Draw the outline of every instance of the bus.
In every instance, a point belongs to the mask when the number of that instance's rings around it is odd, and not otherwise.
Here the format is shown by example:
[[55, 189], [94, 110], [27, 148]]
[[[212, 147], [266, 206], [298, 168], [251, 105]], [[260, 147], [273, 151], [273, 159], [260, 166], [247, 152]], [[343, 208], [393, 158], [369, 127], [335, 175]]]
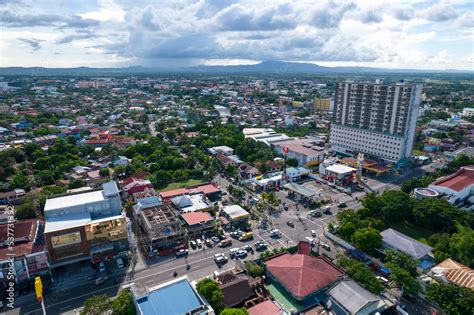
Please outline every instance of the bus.
[[239, 241], [243, 241], [245, 240], [252, 239], [253, 237], [253, 232], [245, 232], [247, 233], [243, 233], [239, 238]]

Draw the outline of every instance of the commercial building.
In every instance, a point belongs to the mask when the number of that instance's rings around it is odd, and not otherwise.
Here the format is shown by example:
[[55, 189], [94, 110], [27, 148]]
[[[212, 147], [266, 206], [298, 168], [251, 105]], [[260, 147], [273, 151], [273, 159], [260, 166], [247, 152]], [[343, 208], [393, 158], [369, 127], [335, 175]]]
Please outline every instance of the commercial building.
[[274, 297], [281, 296], [284, 300], [292, 304], [283, 306], [292, 309], [285, 309], [289, 312], [301, 312], [327, 300], [327, 296], [326, 291], [342, 279], [344, 274], [343, 270], [324, 258], [323, 256], [317, 257], [310, 255], [310, 244], [306, 242], [300, 242], [298, 252], [294, 254], [286, 253], [275, 256], [264, 261], [267, 277], [269, 283], [267, 287]]
[[198, 211], [192, 212], [184, 213], [180, 215], [185, 225], [189, 235], [197, 235], [209, 230], [212, 230], [215, 226], [215, 219], [207, 212]]
[[89, 259], [94, 262], [111, 259], [117, 256], [128, 256], [128, 238], [125, 215], [122, 211], [119, 192], [115, 181], [104, 183], [103, 188], [51, 197], [46, 200], [44, 211], [46, 221], [44, 234], [50, 262], [53, 268], [71, 263]]
[[167, 282], [154, 287], [148, 288], [145, 292], [141, 292], [139, 288], [133, 285], [131, 286], [134, 303], [137, 310], [137, 314], [145, 315], [166, 314], [190, 314], [211, 315], [215, 314], [214, 311], [207, 301], [201, 297], [185, 276]]
[[[43, 234], [44, 228], [44, 222], [37, 219], [30, 219], [13, 222], [13, 228], [6, 223], [0, 225], [0, 288], [6, 287], [9, 281], [7, 275], [13, 273], [17, 283], [26, 282], [38, 275], [45, 275], [49, 273], [49, 264], [47, 258]], [[8, 239], [9, 235], [8, 230], [13, 238], [13, 245], [12, 249], [8, 248], [11, 240]], [[10, 259], [13, 258], [13, 268], [11, 268]]]
[[324, 141], [314, 138], [303, 138], [299, 139], [292, 139], [283, 141], [273, 142], [274, 151], [278, 154], [283, 155], [286, 147], [288, 151], [287, 158], [293, 158], [298, 160], [298, 166], [305, 166], [309, 167], [318, 165], [320, 163], [324, 160]]
[[443, 177], [436, 181], [427, 187], [441, 194], [448, 196], [448, 201], [453, 204], [457, 205], [473, 196], [474, 196], [474, 165], [462, 167], [456, 172], [450, 175]]
[[353, 155], [360, 153], [381, 160], [392, 162], [398, 162], [411, 156], [420, 101], [421, 91], [421, 85], [404, 83], [384, 84], [379, 82], [373, 83], [359, 83], [348, 81], [336, 84], [335, 101], [335, 106], [330, 134], [331, 150], [342, 154]]
[[243, 131], [244, 137], [253, 139], [258, 142], [261, 142], [269, 146], [270, 146], [270, 144], [277, 141], [281, 141], [291, 139], [291, 138], [284, 134], [277, 133], [273, 129], [269, 128], [244, 128]]
[[246, 225], [250, 217], [249, 213], [239, 205], [229, 205], [231, 206], [226, 206], [220, 211], [221, 221], [223, 225], [227, 228], [234, 226], [235, 227]]
[[180, 188], [172, 190], [164, 191], [159, 194], [162, 199], [166, 201], [171, 199], [177, 196], [185, 195], [200, 194], [204, 194], [206, 198], [207, 198], [211, 201], [215, 201], [221, 198], [221, 189], [212, 184], [204, 184], [202, 185], [193, 186], [186, 188]]

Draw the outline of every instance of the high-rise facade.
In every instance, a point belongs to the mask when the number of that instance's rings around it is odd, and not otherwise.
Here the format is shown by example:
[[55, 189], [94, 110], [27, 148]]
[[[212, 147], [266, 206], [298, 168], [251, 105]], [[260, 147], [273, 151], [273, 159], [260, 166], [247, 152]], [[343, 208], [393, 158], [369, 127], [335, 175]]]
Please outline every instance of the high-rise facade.
[[412, 150], [415, 133], [416, 121], [418, 115], [422, 86], [418, 84], [401, 83], [389, 84], [384, 84], [380, 82], [372, 83], [345, 81], [336, 84], [335, 99], [335, 106], [333, 114], [333, 122], [330, 132], [331, 151], [354, 155], [361, 153], [369, 157], [391, 162], [397, 162], [410, 156]]

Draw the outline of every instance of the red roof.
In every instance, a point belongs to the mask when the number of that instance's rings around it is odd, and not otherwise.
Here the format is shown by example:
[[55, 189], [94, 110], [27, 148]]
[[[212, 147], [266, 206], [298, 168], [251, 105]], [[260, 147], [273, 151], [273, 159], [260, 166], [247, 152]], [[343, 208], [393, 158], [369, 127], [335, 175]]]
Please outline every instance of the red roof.
[[195, 211], [197, 212], [190, 212], [181, 214], [181, 217], [185, 220], [188, 225], [195, 225], [206, 222], [212, 221], [213, 219], [209, 213], [200, 211]]
[[185, 194], [189, 191], [188, 190], [184, 188], [181, 188], [177, 189], [167, 191], [161, 192], [160, 191], [160, 196], [164, 199], [166, 199], [181, 195]]
[[221, 192], [220, 191], [220, 189], [215, 186], [211, 184], [207, 184], [203, 185], [189, 188], [180, 188], [172, 190], [161, 192], [160, 193], [161, 198], [166, 199], [172, 198], [176, 196], [187, 194], [193, 194], [202, 193], [206, 195], [213, 193]]
[[[14, 227], [14, 233], [15, 243], [12, 251], [7, 247], [0, 248], [0, 260], [8, 259], [9, 255], [13, 254], [18, 257], [36, 252], [43, 251], [45, 246], [42, 242], [42, 244], [35, 245], [34, 241], [36, 230], [36, 225], [37, 219], [29, 219], [15, 222]], [[6, 242], [7, 234], [8, 224], [2, 224], [0, 227], [0, 243]], [[43, 224], [42, 221], [39, 221], [40, 224]]]
[[281, 309], [271, 300], [267, 300], [265, 301], [260, 303], [254, 306], [249, 308], [248, 311], [250, 315], [278, 315], [281, 313]]
[[293, 295], [296, 299], [301, 299], [331, 284], [345, 273], [336, 266], [322, 257], [315, 257], [303, 254], [292, 254], [286, 253], [265, 261], [267, 271]]
[[456, 172], [448, 176], [444, 177], [437, 181], [433, 183], [433, 185], [445, 187], [455, 191], [459, 192], [472, 185], [474, 185], [474, 165], [462, 167]]

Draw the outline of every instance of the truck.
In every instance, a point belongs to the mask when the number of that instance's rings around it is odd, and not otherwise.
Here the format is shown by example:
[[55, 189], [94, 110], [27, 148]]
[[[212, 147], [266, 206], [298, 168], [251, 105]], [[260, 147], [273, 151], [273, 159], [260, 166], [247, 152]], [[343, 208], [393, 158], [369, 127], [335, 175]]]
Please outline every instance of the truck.
[[220, 247], [224, 247], [229, 246], [232, 244], [232, 240], [233, 239], [227, 238], [221, 241], [220, 242], [218, 246]]

